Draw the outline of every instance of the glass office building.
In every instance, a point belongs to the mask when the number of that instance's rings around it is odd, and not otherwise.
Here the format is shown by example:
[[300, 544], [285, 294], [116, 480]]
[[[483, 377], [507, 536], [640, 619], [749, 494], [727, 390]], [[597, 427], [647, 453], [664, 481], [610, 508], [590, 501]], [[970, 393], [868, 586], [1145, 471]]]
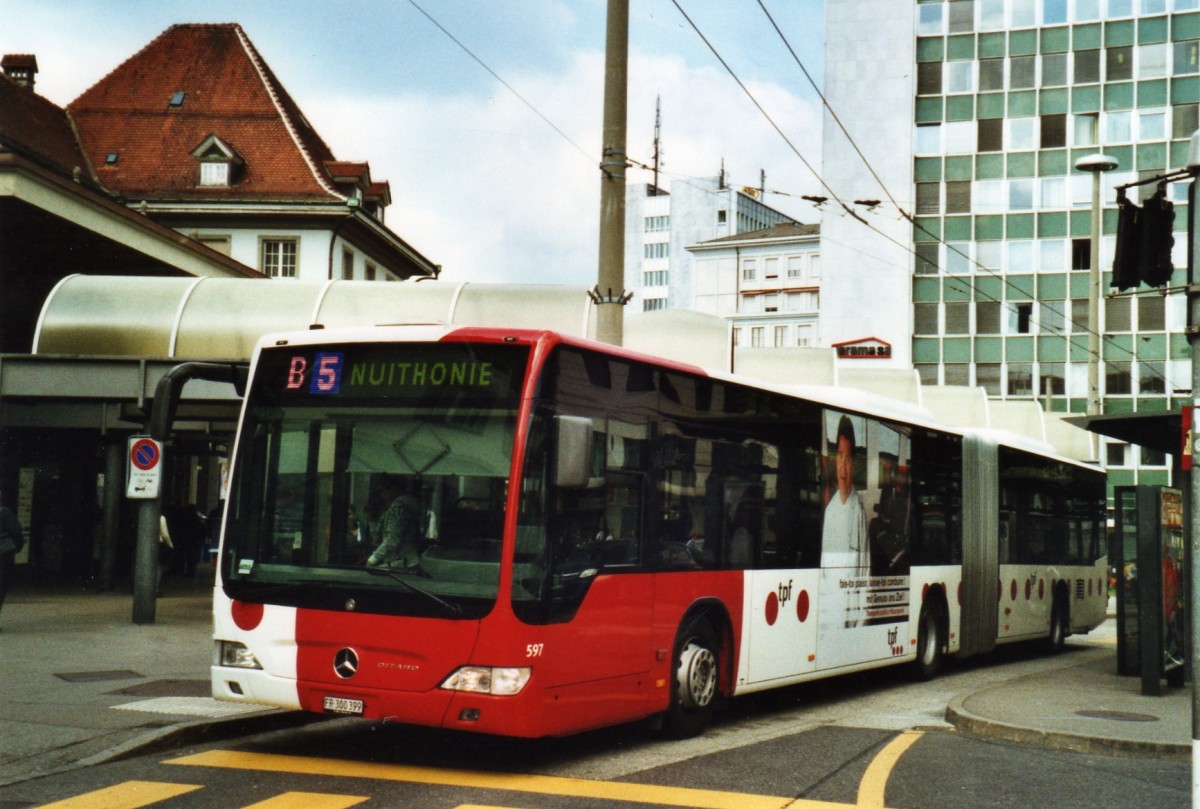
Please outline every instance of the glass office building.
[[[832, 59], [826, 97], [853, 134], [862, 114], [908, 115], [910, 150], [863, 150], [898, 182], [890, 190], [914, 220], [904, 222], [909, 264], [911, 361], [925, 384], [982, 386], [992, 398], [1035, 400], [1046, 411], [1083, 413], [1086, 409], [1090, 329], [1099, 329], [1101, 340], [1100, 384], [1103, 413], [1122, 413], [1174, 409], [1190, 391], [1190, 352], [1185, 338], [1186, 308], [1183, 292], [1109, 295], [1115, 239], [1117, 188], [1185, 167], [1189, 139], [1200, 122], [1200, 0], [856, 0], [839, 2], [828, 5], [827, 53]], [[1103, 219], [1100, 258], [1104, 272], [1099, 323], [1088, 322], [1088, 300], [1093, 175], [1073, 169], [1078, 158], [1102, 152], [1120, 164], [1101, 176]], [[882, 37], [898, 43], [887, 67], [906, 76], [904, 99], [890, 98], [882, 111], [857, 106], [873, 81], [859, 77], [853, 63], [879, 53]], [[1106, 442], [1100, 452], [1116, 484], [1166, 482], [1169, 458], [1135, 447]], [[1185, 284], [1187, 181], [1162, 186], [1176, 208], [1173, 286]], [[867, 169], [825, 132], [827, 177], [860, 188]], [[1128, 188], [1129, 199], [1142, 202], [1159, 188], [1153, 183]], [[866, 37], [855, 30], [873, 17], [882, 23]], [[832, 277], [837, 261], [823, 244]]]

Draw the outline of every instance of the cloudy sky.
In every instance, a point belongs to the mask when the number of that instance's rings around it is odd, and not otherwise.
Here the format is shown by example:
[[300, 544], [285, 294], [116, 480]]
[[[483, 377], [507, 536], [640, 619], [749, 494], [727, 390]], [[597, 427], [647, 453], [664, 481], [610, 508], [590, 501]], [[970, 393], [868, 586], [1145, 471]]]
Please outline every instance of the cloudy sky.
[[[606, 0], [286, 0], [37, 0], [0, 0], [0, 52], [37, 54], [37, 91], [59, 105], [66, 104], [174, 23], [238, 22], [339, 159], [369, 161], [373, 178], [390, 180], [394, 202], [386, 213], [388, 226], [444, 268], [446, 280], [591, 284], [596, 274]], [[814, 209], [798, 196], [821, 191], [815, 178], [743, 92], [671, 0], [630, 0], [628, 151], [631, 159], [651, 163], [656, 96], [661, 97], [664, 186], [677, 178], [715, 176], [723, 159], [731, 184], [757, 186], [765, 170], [769, 204], [804, 222], [817, 222]], [[824, 25], [822, 0], [761, 0], [787, 39], [781, 39], [757, 0], [677, 0], [681, 7], [811, 165], [820, 165], [820, 101], [790, 53], [788, 43], [820, 87]], [[633, 168], [631, 181], [649, 181], [650, 172]], [[429, 18], [469, 49], [473, 58]]]

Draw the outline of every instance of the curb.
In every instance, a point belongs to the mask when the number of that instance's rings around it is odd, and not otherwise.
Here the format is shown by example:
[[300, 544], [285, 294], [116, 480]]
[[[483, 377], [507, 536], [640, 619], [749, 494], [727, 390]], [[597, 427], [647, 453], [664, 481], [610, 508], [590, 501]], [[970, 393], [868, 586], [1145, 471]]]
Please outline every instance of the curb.
[[962, 695], [954, 698], [946, 709], [945, 719], [958, 730], [984, 737], [1045, 748], [1085, 753], [1110, 755], [1117, 753], [1151, 757], [1190, 758], [1192, 754], [1192, 745], [1163, 742], [1152, 742], [1087, 736], [1070, 733], [1035, 729], [984, 718], [967, 711], [963, 704], [972, 695]]

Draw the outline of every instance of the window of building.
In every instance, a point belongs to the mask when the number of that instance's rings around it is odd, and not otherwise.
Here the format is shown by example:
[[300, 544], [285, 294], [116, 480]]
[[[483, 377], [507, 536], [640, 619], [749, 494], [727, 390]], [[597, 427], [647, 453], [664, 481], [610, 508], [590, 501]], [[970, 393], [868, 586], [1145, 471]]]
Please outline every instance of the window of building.
[[976, 385], [983, 388], [986, 394], [990, 396], [999, 396], [1001, 392], [1001, 366], [997, 363], [977, 363], [975, 367]]
[[1050, 87], [1065, 86], [1067, 82], [1067, 54], [1063, 53], [1042, 54], [1042, 64], [1041, 87]]
[[967, 213], [971, 211], [971, 181], [946, 181], [946, 213]]
[[939, 214], [941, 209], [940, 198], [941, 183], [933, 182], [916, 183], [916, 211], [918, 215], [925, 214]]
[[266, 276], [279, 278], [295, 278], [297, 273], [297, 262], [298, 240], [293, 238], [286, 239], [263, 239], [260, 244], [260, 270]]
[[979, 59], [979, 88], [981, 92], [1001, 90], [1005, 89], [1005, 60], [1001, 58]]
[[763, 311], [770, 313], [779, 311], [779, 293], [769, 293], [763, 296]]
[[1011, 396], [1030, 396], [1034, 393], [1033, 380], [1033, 369], [1031, 363], [1008, 363], [1006, 378], [1006, 393]]
[[1104, 77], [1107, 82], [1126, 82], [1133, 77], [1133, 46], [1124, 46], [1105, 49], [1104, 56]]
[[1066, 129], [1067, 115], [1062, 113], [1042, 115], [1040, 119], [1040, 148], [1060, 148], [1066, 146]]
[[1009, 89], [1021, 89], [1034, 87], [1036, 83], [1036, 72], [1037, 56], [1014, 56], [1010, 58], [1009, 73]]
[[1077, 22], [1084, 22], [1095, 21], [1100, 18], [1100, 0], [1075, 0], [1075, 9], [1074, 20]]
[[1038, 315], [1039, 323], [1039, 332], [1045, 334], [1059, 334], [1064, 332], [1066, 300], [1044, 300], [1039, 303], [1039, 311]]
[[947, 274], [959, 276], [971, 274], [972, 270], [972, 265], [970, 257], [970, 243], [946, 243], [945, 256], [943, 267]]
[[1155, 44], [1143, 45], [1138, 46], [1138, 79], [1160, 78], [1166, 75], [1167, 61], [1167, 46], [1164, 42]]
[[1004, 180], [980, 180], [975, 183], [973, 194], [975, 210], [981, 213], [1002, 213], [1006, 208], [1007, 201], [1006, 194], [1006, 186]]
[[1031, 177], [1009, 180], [1009, 209], [1016, 211], [1033, 209], [1033, 199], [1034, 181]]
[[1061, 363], [1040, 362], [1039, 367], [1039, 385], [1040, 395], [1047, 397], [1060, 397], [1066, 395], [1065, 378], [1065, 365]]
[[1070, 329], [1073, 334], [1083, 334], [1090, 331], [1090, 321], [1088, 307], [1088, 301], [1085, 299], [1072, 299], [1071, 304]]
[[1108, 0], [1107, 7], [1108, 18], [1116, 18], [1133, 16], [1133, 0]]
[[810, 254], [809, 261], [809, 277], [810, 283], [818, 283], [821, 279], [821, 258], [819, 253], [814, 252]]
[[915, 335], [932, 336], [940, 335], [938, 313], [939, 305], [935, 303], [916, 303], [914, 307], [914, 331]]
[[1005, 0], [979, 0], [979, 30], [1001, 30], [1005, 24]]
[[1061, 209], [1067, 207], [1066, 198], [1066, 180], [1062, 177], [1043, 178], [1040, 182], [1040, 208], [1045, 209]]
[[1072, 250], [1071, 267], [1072, 270], [1090, 270], [1091, 248], [1090, 238], [1077, 238], [1072, 240], [1071, 245]]
[[1033, 150], [1036, 146], [1036, 125], [1038, 119], [1030, 117], [1008, 118], [1008, 149], [1012, 151]]
[[1132, 141], [1131, 130], [1131, 116], [1129, 111], [1113, 111], [1105, 114], [1104, 118], [1105, 130], [1105, 144], [1126, 143]]
[[1140, 448], [1141, 466], [1166, 466], [1166, 454], [1162, 451], [1150, 447], [1142, 446]]
[[[643, 311], [654, 311], [665, 310], [667, 307], [667, 300], [664, 298], [648, 298], [643, 300]], [[736, 328], [734, 331], [735, 337], [737, 333]]]
[[1038, 245], [1039, 259], [1039, 270], [1043, 272], [1061, 272], [1067, 269], [1066, 246], [1066, 241], [1062, 239], [1049, 239], [1039, 241]]
[[1131, 361], [1117, 362], [1110, 361], [1105, 363], [1105, 395], [1127, 395], [1132, 393], [1131, 368]]
[[[1037, 23], [1037, 0], [1011, 0], [1010, 14], [1011, 18], [1011, 26], [1015, 29], [1036, 27]], [[1049, 3], [1055, 0], [1048, 0]]]
[[1004, 119], [979, 119], [978, 124], [977, 151], [984, 152], [1003, 151], [1003, 141]]
[[917, 33], [922, 36], [939, 35], [944, 32], [944, 6], [941, 2], [933, 4], [922, 4], [917, 6]]
[[975, 259], [979, 266], [988, 271], [999, 271], [1003, 265], [1003, 241], [980, 241], [975, 243]]
[[926, 62], [918, 64], [918, 74], [917, 89], [918, 95], [940, 95], [942, 91], [942, 76], [943, 70], [941, 62]]
[[779, 274], [779, 259], [776, 257], [766, 257], [763, 262], [764, 275], [765, 279], [777, 279]]
[[815, 331], [813, 326], [809, 324], [799, 324], [796, 328], [796, 333], [797, 337], [796, 344], [799, 347], [809, 347], [814, 345], [814, 335]]
[[378, 274], [377, 266], [373, 263], [369, 261], [365, 263], [364, 278], [368, 281], [373, 281], [377, 280]]
[[354, 277], [354, 253], [348, 249], [343, 249], [342, 256], [342, 263], [341, 278], [344, 280], [352, 280]]
[[974, 31], [974, 0], [950, 0], [948, 11], [948, 29], [950, 33], [962, 33]]
[[1138, 361], [1139, 392], [1143, 395], [1154, 394], [1165, 394], [1167, 390], [1165, 371], [1165, 364], [1161, 361]]
[[751, 347], [763, 347], [764, 328], [760, 326], [751, 327], [750, 331], [751, 335]]
[[1000, 324], [1001, 303], [997, 301], [980, 301], [975, 303], [976, 325], [976, 334], [999, 334], [1001, 330]]
[[1104, 329], [1105, 333], [1114, 332], [1131, 332], [1131, 310], [1129, 298], [1109, 298], [1104, 301]]
[[200, 185], [209, 187], [214, 186], [229, 186], [230, 161], [205, 161], [200, 163]]
[[974, 61], [955, 61], [947, 63], [947, 85], [946, 92], [950, 94], [974, 92]]
[[1166, 116], [1165, 111], [1155, 110], [1153, 111], [1139, 111], [1138, 116], [1138, 137], [1140, 141], [1166, 140]]
[[[1195, 130], [1200, 127], [1200, 104], [1190, 103], [1172, 106], [1172, 139], [1188, 139]], [[1185, 185], [1181, 183], [1176, 185]]]
[[742, 281], [752, 281], [756, 280], [757, 272], [757, 259], [744, 259], [742, 265]]
[[1009, 273], [1031, 273], [1035, 267], [1033, 259], [1033, 243], [1025, 240], [1017, 240], [1008, 243], [1005, 270]]
[[939, 271], [939, 244], [926, 242], [914, 245], [915, 259], [915, 275], [936, 275]]
[[1081, 50], [1074, 52], [1074, 84], [1096, 83], [1100, 81], [1100, 50]]
[[1172, 70], [1173, 75], [1183, 75], [1200, 73], [1200, 40], [1187, 40], [1174, 43], [1173, 53]]
[[777, 348], [785, 347], [788, 345], [787, 340], [787, 335], [788, 327], [784, 325], [778, 325], [773, 327], [773, 346]]
[[669, 258], [669, 243], [665, 242], [644, 243], [644, 258], [648, 259]]
[[1032, 302], [1013, 302], [1008, 304], [1009, 308], [1009, 334], [1032, 334], [1033, 306]]
[[975, 122], [971, 121], [949, 122], [944, 127], [944, 142], [943, 147], [946, 154], [966, 154], [974, 151], [977, 136]]
[[647, 287], [666, 286], [668, 283], [668, 271], [664, 270], [656, 270], [654, 271], [647, 271], [643, 272], [643, 286]]
[[921, 124], [916, 127], [915, 136], [915, 151], [917, 155], [936, 155], [941, 153], [941, 124]]
[[965, 302], [950, 302], [945, 304], [945, 334], [950, 335], [967, 334], [971, 333], [970, 324], [970, 304]]
[[1126, 466], [1126, 456], [1129, 445], [1125, 443], [1113, 442], [1106, 443], [1106, 467], [1122, 467]]
[[1097, 146], [1098, 128], [1098, 113], [1085, 113], [1073, 115], [1073, 145], [1077, 147]]
[[1061, 24], [1067, 22], [1067, 0], [1043, 0], [1042, 11], [1042, 22], [1046, 25], [1050, 25]]
[[1165, 322], [1166, 298], [1159, 296], [1146, 296], [1137, 298], [1138, 318], [1138, 332], [1163, 331], [1167, 328]]
[[[945, 385], [970, 386], [970, 365], [966, 363], [945, 363], [943, 372]], [[936, 373], [936, 366], [933, 366], [934, 372], [932, 381], [925, 384], [937, 384]]]

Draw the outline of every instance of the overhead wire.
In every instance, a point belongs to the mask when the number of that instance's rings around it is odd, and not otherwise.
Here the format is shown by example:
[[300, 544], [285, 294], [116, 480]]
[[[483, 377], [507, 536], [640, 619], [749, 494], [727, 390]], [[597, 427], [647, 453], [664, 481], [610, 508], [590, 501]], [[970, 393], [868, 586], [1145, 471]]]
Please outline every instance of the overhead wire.
[[[868, 171], [903, 218], [910, 222], [914, 227], [932, 238], [936, 243], [945, 245], [946, 249], [953, 251], [980, 269], [1000, 279], [1008, 287], [1019, 292], [1025, 292], [1015, 285], [1006, 274], [997, 272], [972, 258], [954, 245], [944, 240], [941, 236], [930, 231], [914, 216], [900, 204], [860, 148], [818, 86], [787, 38], [762, 0], [757, 0], [757, 3], [824, 106]], [[1095, 334], [1111, 349], [1117, 349], [1136, 359], [1136, 353], [1121, 346], [1111, 339], [1098, 332], [1096, 324], [1082, 325], [1064, 312], [1062, 312], [1065, 321], [1073, 326], [1072, 333]], [[973, 289], [977, 298], [981, 295], [992, 301], [1004, 303], [1003, 300], [992, 296], [965, 280], [962, 276], [946, 274], [946, 278], [958, 283], [969, 284], [969, 288], [958, 288], [958, 291], [970, 293]], [[860, 217], [855, 217], [873, 230], [899, 245], [898, 241], [887, 236]], [[1078, 346], [1077, 339], [1059, 330], [1067, 339], [1069, 345]], [[916, 252], [915, 247], [901, 245], [919, 259], [926, 260]], [[1156, 376], [1166, 381], [1165, 376], [1149, 366]], [[1043, 325], [1039, 319], [1031, 318], [1031, 322], [1039, 327]], [[705, 42], [712, 49], [711, 44], [701, 35]], [[738, 80], [739, 85], [745, 90], [745, 86]], [[1089, 348], [1085, 346], [1085, 350], [1091, 353]], [[822, 185], [828, 188], [822, 179]], [[805, 165], [811, 169], [806, 160]], [[673, 1], [678, 8], [677, 0]], [[725, 65], [724, 60], [719, 60]]]

